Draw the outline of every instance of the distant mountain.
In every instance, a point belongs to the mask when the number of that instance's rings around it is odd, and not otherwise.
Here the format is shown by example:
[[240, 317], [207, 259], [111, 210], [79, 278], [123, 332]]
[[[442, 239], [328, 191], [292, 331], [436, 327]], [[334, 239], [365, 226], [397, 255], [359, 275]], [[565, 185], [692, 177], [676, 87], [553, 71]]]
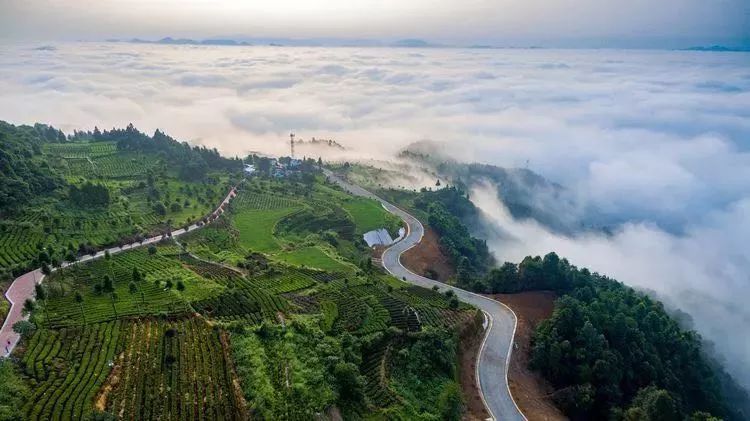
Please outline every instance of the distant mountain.
[[690, 51], [695, 51], [718, 52], [746, 52], [750, 51], [750, 48], [746, 48], [738, 47], [740, 48], [733, 47], [729, 47], [718, 45], [711, 46], [698, 46], [690, 47], [683, 50]]
[[424, 40], [418, 39], [403, 39], [395, 42], [390, 45], [396, 47], [416, 48], [420, 48], [439, 47], [440, 45], [430, 43]]
[[187, 38], [180, 38], [176, 39], [171, 37], [167, 37], [157, 40], [147, 40], [135, 38], [129, 40], [109, 39], [105, 41], [110, 42], [126, 42], [144, 44], [154, 44], [177, 45], [205, 45], [228, 46], [242, 46], [253, 45], [245, 41], [238, 41], [230, 39], [217, 39], [195, 40]]
[[444, 149], [437, 142], [421, 141], [413, 143], [399, 153], [401, 158], [427, 165], [443, 179], [466, 190], [477, 184], [490, 184], [495, 187], [499, 199], [505, 204], [512, 215], [518, 219], [534, 219], [556, 232], [571, 233], [590, 228], [582, 226], [574, 194], [562, 186], [526, 168], [505, 168], [487, 164], [458, 162], [444, 153]]

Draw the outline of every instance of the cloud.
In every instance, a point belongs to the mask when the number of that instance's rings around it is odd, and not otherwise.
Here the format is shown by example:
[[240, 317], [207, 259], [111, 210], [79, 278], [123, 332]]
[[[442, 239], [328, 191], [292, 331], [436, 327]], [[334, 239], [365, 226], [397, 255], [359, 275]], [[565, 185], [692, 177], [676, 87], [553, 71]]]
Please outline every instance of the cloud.
[[[446, 154], [456, 159], [513, 167], [527, 167], [566, 187], [576, 204], [556, 207], [554, 199], [540, 202], [552, 209], [558, 209], [566, 221], [609, 226], [613, 235], [556, 236], [537, 225], [497, 218], [505, 228], [523, 241], [492, 241], [498, 254], [512, 258], [556, 250], [576, 264], [590, 266], [631, 284], [656, 291], [668, 302], [691, 314], [700, 333], [717, 344], [717, 349], [748, 386], [748, 328], [744, 300], [749, 296], [750, 250], [745, 246], [750, 218], [750, 92], [749, 55], [671, 51], [555, 50], [385, 49], [240, 47], [235, 48], [94, 43], [61, 43], [41, 52], [32, 46], [7, 46], [0, 53], [0, 118], [15, 123], [47, 122], [65, 130], [123, 126], [130, 122], [147, 131], [159, 128], [179, 139], [214, 147], [229, 155], [258, 151], [277, 154], [287, 152], [289, 130], [304, 138], [334, 138], [348, 150], [307, 150], [303, 153], [351, 159], [364, 156], [393, 162], [393, 154], [411, 142], [427, 139], [441, 141]], [[483, 207], [489, 212], [499, 204], [487, 201]]]
[[743, 301], [750, 295], [749, 261], [745, 244], [750, 235], [750, 198], [743, 199], [729, 206], [726, 210], [711, 212], [701, 219], [687, 224], [684, 234], [678, 236], [665, 232], [653, 224], [629, 222], [622, 225], [612, 234], [588, 233], [575, 236], [562, 236], [553, 233], [533, 220], [519, 221], [513, 219], [503, 204], [498, 201], [494, 188], [484, 185], [473, 189], [472, 199], [494, 223], [502, 234], [489, 239], [488, 244], [500, 259], [517, 262], [527, 255], [537, 255], [554, 251], [579, 266], [584, 266], [641, 289], [652, 291], [672, 308], [681, 310], [691, 315], [695, 328], [707, 339], [713, 342], [728, 369], [746, 388], [750, 388], [750, 337], [747, 333], [750, 322], [750, 311]]

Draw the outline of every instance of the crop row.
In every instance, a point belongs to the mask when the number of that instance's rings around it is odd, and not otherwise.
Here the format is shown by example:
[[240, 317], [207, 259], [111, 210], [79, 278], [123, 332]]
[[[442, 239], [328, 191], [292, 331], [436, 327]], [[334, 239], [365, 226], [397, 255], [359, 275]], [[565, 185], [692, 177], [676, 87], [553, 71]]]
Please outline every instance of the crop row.
[[116, 144], [113, 142], [94, 142], [90, 143], [80, 142], [75, 143], [50, 143], [44, 145], [44, 151], [46, 154], [58, 156], [68, 159], [94, 157], [112, 154], [116, 152]]
[[399, 400], [398, 396], [388, 387], [389, 367], [391, 347], [388, 341], [384, 341], [373, 348], [364, 354], [361, 369], [366, 381], [365, 394], [372, 405], [379, 407], [386, 407], [395, 403]]
[[253, 288], [246, 289], [233, 289], [211, 298], [194, 302], [192, 306], [197, 311], [211, 316], [217, 318], [225, 319], [232, 316], [249, 316], [253, 321], [265, 318], [275, 318], [277, 312], [286, 310], [288, 306], [284, 299], [278, 296], [271, 295], [259, 289]]
[[243, 276], [240, 273], [227, 267], [217, 264], [197, 259], [188, 254], [183, 254], [178, 257], [187, 267], [194, 272], [205, 278], [221, 282], [225, 284], [237, 280]]
[[79, 420], [92, 411], [94, 396], [109, 372], [109, 364], [113, 359], [119, 344], [121, 322], [111, 322], [90, 325], [82, 329], [63, 329], [58, 332], [46, 330], [39, 330], [32, 338], [22, 360], [25, 373], [34, 384], [33, 394], [23, 409], [27, 420]]
[[266, 275], [249, 279], [243, 283], [252, 288], [256, 288], [272, 294], [278, 294], [287, 293], [304, 289], [315, 285], [315, 281], [310, 278], [299, 271], [292, 269], [284, 269], [282, 273], [271, 275]]
[[95, 174], [102, 178], [129, 178], [143, 175], [156, 164], [156, 158], [149, 155], [128, 156], [112, 155], [95, 158], [92, 161]]
[[260, 194], [248, 191], [242, 191], [233, 202], [233, 206], [239, 209], [254, 209], [258, 210], [279, 209], [289, 208], [298, 206], [297, 202], [287, 198], [275, 196], [267, 194]]
[[320, 294], [318, 298], [321, 302], [327, 300], [335, 303], [338, 310], [338, 317], [334, 324], [334, 329], [340, 331], [348, 331], [364, 334], [386, 329], [391, 322], [389, 311], [383, 306], [379, 299], [383, 292], [375, 286], [359, 285], [337, 289], [329, 289]]
[[121, 418], [129, 420], [159, 419], [164, 420], [231, 420], [244, 418], [241, 402], [234, 391], [231, 364], [222, 342], [221, 331], [212, 328], [203, 320], [196, 318], [188, 318], [174, 321], [163, 322], [147, 319], [139, 323], [130, 323], [124, 333], [127, 340], [127, 345], [116, 361], [115, 368], [118, 372], [117, 381], [112, 383], [112, 390], [105, 398], [108, 412], [119, 414]]
[[[48, 311], [41, 313], [49, 316], [49, 324], [56, 327], [82, 324], [84, 316], [87, 323], [110, 320], [129, 316], [184, 312], [188, 310], [187, 304], [176, 293], [166, 290], [163, 284], [155, 282], [171, 280], [176, 287], [177, 280], [197, 284], [201, 282], [212, 282], [202, 278], [197, 274], [183, 267], [178, 260], [161, 255], [161, 246], [160, 253], [152, 255], [143, 249], [129, 251], [112, 256], [111, 260], [101, 259], [89, 263], [78, 265], [53, 273], [47, 282], [52, 291], [62, 290], [65, 294], [57, 294], [48, 304]], [[110, 276], [115, 292], [115, 299], [105, 291], [97, 293], [93, 289], [101, 284], [105, 276]], [[133, 279], [134, 267], [144, 276], [140, 282], [135, 283], [136, 291], [130, 292], [130, 283]], [[73, 290], [83, 293], [84, 303], [76, 303]]]

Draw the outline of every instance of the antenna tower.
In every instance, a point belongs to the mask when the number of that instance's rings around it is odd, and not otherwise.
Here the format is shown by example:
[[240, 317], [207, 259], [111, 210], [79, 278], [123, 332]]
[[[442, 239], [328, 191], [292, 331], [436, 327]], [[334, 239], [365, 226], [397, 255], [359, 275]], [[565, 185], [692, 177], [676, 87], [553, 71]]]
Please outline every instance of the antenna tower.
[[291, 158], [294, 158], [294, 139], [295, 135], [292, 131], [290, 134], [290, 146]]

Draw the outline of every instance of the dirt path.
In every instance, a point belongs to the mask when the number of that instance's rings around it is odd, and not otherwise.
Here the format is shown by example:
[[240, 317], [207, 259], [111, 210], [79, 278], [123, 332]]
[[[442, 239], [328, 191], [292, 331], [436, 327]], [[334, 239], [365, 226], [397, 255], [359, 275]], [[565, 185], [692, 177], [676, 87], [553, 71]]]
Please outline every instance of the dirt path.
[[[34, 285], [43, 281], [44, 276], [39, 268], [17, 277], [4, 294], [11, 304], [10, 310], [0, 330], [0, 346], [2, 350], [0, 357], [8, 357], [12, 352], [21, 337], [13, 331], [12, 326], [18, 321], [28, 319], [22, 313], [22, 309], [25, 299], [34, 299]], [[62, 264], [63, 268], [80, 263], [97, 259], [103, 257], [107, 251], [112, 254], [157, 243], [163, 239], [162, 234], [147, 239], [142, 242], [133, 243], [100, 251], [94, 255], [87, 255], [79, 257], [77, 261], [70, 263], [66, 262]], [[224, 199], [211, 214], [210, 222], [224, 212], [223, 207], [231, 201], [236, 195], [236, 187], [232, 187]], [[177, 237], [186, 233], [200, 228], [205, 225], [192, 224], [187, 230], [182, 228], [171, 232], [172, 237]]]
[[539, 375], [529, 370], [528, 365], [530, 354], [530, 341], [534, 330], [540, 322], [550, 317], [553, 311], [556, 296], [553, 292], [537, 291], [512, 294], [498, 294], [491, 296], [501, 301], [510, 307], [516, 315], [518, 320], [515, 338], [516, 347], [511, 357], [508, 375], [509, 385], [512, 394], [517, 404], [529, 420], [536, 420], [555, 421], [568, 419], [554, 405], [549, 396], [553, 388]]

